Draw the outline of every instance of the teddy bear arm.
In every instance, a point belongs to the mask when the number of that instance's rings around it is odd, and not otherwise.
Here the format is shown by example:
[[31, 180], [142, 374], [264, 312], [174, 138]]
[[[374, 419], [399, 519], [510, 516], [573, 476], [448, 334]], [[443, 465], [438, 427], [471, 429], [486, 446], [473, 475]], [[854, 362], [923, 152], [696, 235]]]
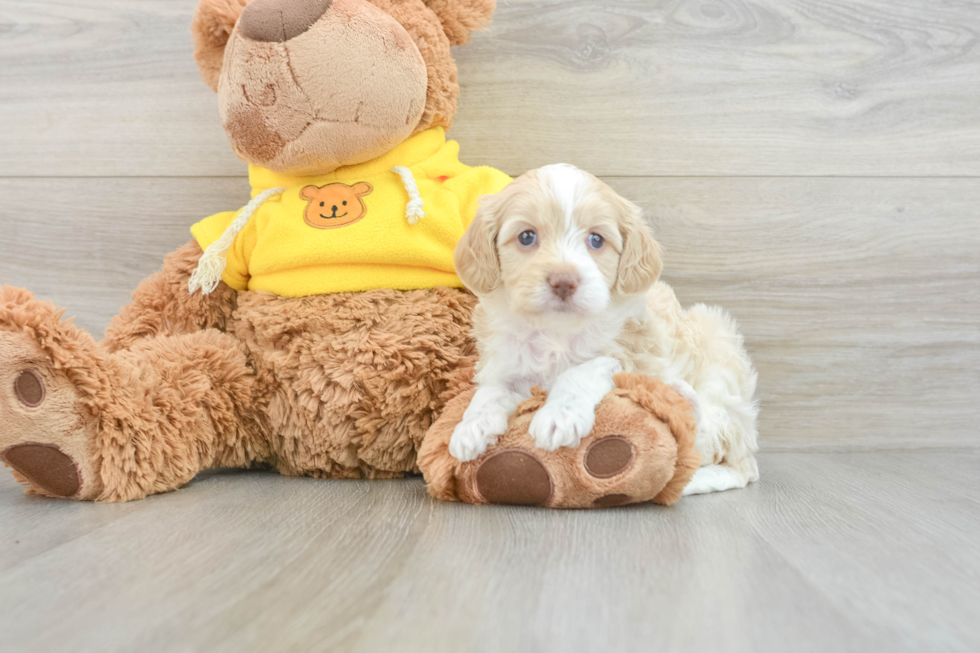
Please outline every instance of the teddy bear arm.
[[207, 295], [199, 292], [191, 294], [188, 288], [188, 282], [203, 252], [198, 243], [192, 240], [166, 257], [162, 269], [141, 282], [132, 295], [132, 300], [109, 324], [102, 344], [110, 353], [128, 349], [141, 340], [155, 336], [188, 334], [211, 328], [224, 331], [229, 322], [236, 303], [237, 293], [222, 282], [215, 291]]

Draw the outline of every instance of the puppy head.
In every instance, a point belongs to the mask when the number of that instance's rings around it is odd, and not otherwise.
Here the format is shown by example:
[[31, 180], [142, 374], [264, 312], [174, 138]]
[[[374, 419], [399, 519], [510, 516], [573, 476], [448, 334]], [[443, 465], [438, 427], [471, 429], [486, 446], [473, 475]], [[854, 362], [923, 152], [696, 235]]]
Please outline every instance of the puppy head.
[[613, 296], [644, 294], [658, 278], [662, 267], [658, 246], [641, 217], [640, 210], [594, 176], [569, 165], [559, 163], [526, 173], [497, 195], [485, 197], [474, 220], [455, 250], [455, 266], [464, 284], [478, 295], [502, 294], [511, 310], [528, 318], [551, 314], [587, 317], [604, 312]]

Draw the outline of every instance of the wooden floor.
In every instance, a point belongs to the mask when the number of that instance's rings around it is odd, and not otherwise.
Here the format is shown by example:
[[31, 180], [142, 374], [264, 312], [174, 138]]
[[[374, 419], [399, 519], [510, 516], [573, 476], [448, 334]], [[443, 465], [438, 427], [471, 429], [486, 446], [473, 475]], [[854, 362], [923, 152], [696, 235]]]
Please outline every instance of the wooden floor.
[[[737, 317], [760, 373], [762, 482], [744, 491], [685, 499], [676, 507], [564, 513], [444, 505], [427, 499], [419, 481], [372, 483], [302, 481], [255, 473], [214, 473], [176, 494], [120, 506], [84, 505], [24, 498], [7, 474], [0, 479], [0, 650], [369, 650], [979, 650], [980, 398], [980, 3], [975, 0], [500, 0], [494, 25], [457, 51], [462, 95], [454, 129], [464, 163], [493, 165], [512, 173], [563, 160], [593, 171], [643, 207], [666, 253], [665, 277], [683, 302], [722, 303]], [[61, 305], [97, 335], [164, 255], [189, 239], [188, 226], [210, 213], [239, 208], [247, 198], [245, 171], [223, 137], [214, 96], [197, 77], [188, 30], [195, 0], [0, 0], [0, 282], [24, 286]]]
[[420, 480], [363, 482], [293, 479], [257, 472], [222, 472], [206, 475], [179, 492], [124, 505], [91, 505], [25, 497], [6, 475], [0, 481], [0, 621], [4, 650], [235, 651], [337, 650], [354, 651], [977, 651], [980, 643], [979, 453], [829, 453], [763, 454], [761, 483], [743, 491], [685, 498], [673, 508], [646, 506], [594, 512], [564, 512], [438, 503], [427, 496]]

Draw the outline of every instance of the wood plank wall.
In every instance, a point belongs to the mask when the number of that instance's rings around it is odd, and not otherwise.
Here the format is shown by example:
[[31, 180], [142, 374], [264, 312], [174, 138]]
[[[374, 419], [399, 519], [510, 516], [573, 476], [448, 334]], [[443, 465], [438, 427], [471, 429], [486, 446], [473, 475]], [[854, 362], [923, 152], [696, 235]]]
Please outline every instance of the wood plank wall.
[[[761, 446], [770, 450], [980, 449], [980, 25], [980, 1], [885, 0], [500, 0], [494, 24], [457, 52], [463, 92], [452, 136], [461, 142], [464, 162], [494, 165], [514, 174], [543, 164], [566, 160], [598, 174], [644, 208], [666, 252], [665, 276], [684, 302], [722, 303], [738, 317], [760, 372]], [[188, 239], [187, 227], [204, 215], [241, 206], [248, 191], [243, 169], [224, 139], [213, 95], [197, 77], [188, 33], [194, 0], [0, 0], [0, 282], [25, 286], [67, 308], [81, 325], [99, 334], [139, 281], [157, 268], [163, 256]]]

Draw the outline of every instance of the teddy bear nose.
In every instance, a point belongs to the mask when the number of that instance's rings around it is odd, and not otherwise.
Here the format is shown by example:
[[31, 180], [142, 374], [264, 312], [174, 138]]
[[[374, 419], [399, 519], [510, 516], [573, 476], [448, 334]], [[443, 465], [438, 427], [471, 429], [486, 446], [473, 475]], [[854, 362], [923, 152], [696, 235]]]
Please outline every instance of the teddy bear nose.
[[285, 42], [307, 31], [330, 7], [333, 0], [252, 0], [242, 12], [238, 24], [241, 35], [253, 40], [265, 42]]

